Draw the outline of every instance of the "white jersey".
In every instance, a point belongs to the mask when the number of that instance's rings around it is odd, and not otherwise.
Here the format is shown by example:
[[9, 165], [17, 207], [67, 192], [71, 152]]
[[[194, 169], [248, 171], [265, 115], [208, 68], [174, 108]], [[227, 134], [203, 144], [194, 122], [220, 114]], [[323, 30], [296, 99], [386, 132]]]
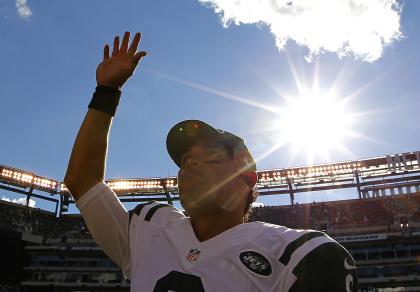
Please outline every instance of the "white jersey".
[[[81, 198], [77, 203], [93, 237], [98, 244], [122, 269], [125, 276], [131, 279], [131, 291], [183, 292], [218, 291], [313, 291], [317, 283], [310, 283], [306, 278], [324, 285], [321, 291], [355, 291], [355, 272], [354, 262], [344, 249], [332, 239], [321, 232], [310, 230], [297, 230], [261, 222], [244, 223], [236, 226], [208, 240], [201, 242], [196, 238], [189, 218], [172, 206], [165, 204], [154, 202], [139, 205], [127, 213], [113, 191], [105, 183], [99, 183]], [[329, 281], [326, 276], [320, 276], [325, 272], [330, 274], [328, 261], [333, 247], [341, 259], [332, 261], [339, 263], [343, 278], [339, 284], [340, 290], [334, 286], [334, 290], [325, 290], [327, 286], [324, 282]], [[309, 268], [312, 272], [310, 276], [306, 275]]]

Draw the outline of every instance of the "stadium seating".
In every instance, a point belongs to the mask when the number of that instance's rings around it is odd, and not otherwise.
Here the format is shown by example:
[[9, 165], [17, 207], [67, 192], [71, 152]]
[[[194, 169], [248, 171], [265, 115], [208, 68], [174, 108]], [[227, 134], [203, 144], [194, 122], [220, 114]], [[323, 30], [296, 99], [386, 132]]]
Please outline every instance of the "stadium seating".
[[[420, 265], [415, 261], [420, 255], [420, 194], [403, 195], [329, 202], [318, 202], [281, 206], [268, 206], [254, 208], [249, 221], [262, 221], [294, 228], [323, 230], [335, 238], [350, 250], [358, 265], [360, 291], [368, 291], [372, 285], [376, 287], [394, 285], [417, 285], [420, 280]], [[2, 245], [3, 249], [9, 249], [9, 256], [4, 258], [8, 261], [16, 260], [14, 265], [8, 266], [10, 272], [0, 279], [0, 286], [5, 291], [24, 291], [129, 291], [129, 282], [124, 279], [120, 270], [95, 244], [79, 214], [64, 214], [57, 218], [54, 213], [0, 200], [0, 230], [3, 240]]]
[[420, 222], [420, 194], [416, 195], [372, 198], [360, 200], [352, 200], [328, 202], [314, 202], [310, 204], [298, 204], [283, 206], [267, 206], [254, 208], [253, 212], [250, 217], [250, 221], [262, 221], [285, 226], [292, 228], [305, 228], [325, 230], [333, 233], [338, 230], [342, 230], [355, 229], [355, 234], [359, 230], [365, 232], [365, 228], [382, 226], [385, 231], [391, 231], [402, 226], [399, 225], [410, 222]]

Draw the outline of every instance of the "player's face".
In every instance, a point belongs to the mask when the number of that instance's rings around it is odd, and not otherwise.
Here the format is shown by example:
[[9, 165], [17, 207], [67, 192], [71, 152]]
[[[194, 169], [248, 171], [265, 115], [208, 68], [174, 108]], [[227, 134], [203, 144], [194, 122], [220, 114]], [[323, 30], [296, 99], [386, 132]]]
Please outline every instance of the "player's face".
[[247, 188], [242, 179], [236, 175], [236, 169], [234, 161], [229, 155], [226, 149], [219, 142], [205, 141], [199, 141], [191, 147], [187, 153], [185, 153], [181, 160], [181, 167], [178, 174], [178, 183], [181, 203], [187, 212], [202, 211], [212, 212], [213, 211], [227, 210], [229, 211], [234, 208], [243, 208], [247, 197], [236, 194], [239, 192], [246, 194], [243, 190]]

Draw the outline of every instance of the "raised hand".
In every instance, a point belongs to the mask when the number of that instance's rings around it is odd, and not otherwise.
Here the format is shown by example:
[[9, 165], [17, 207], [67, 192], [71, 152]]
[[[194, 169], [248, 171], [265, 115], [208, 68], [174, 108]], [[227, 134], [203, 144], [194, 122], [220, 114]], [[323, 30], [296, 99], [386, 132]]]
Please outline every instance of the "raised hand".
[[129, 47], [130, 32], [125, 32], [121, 45], [120, 44], [119, 36], [114, 37], [114, 41], [112, 55], [109, 55], [109, 44], [105, 45], [104, 50], [104, 57], [102, 62], [97, 66], [96, 75], [97, 85], [111, 87], [116, 89], [120, 89], [128, 79], [128, 78], [132, 76], [141, 58], [148, 54], [144, 51], [136, 52], [141, 38], [141, 33], [137, 32], [134, 37], [130, 46]]

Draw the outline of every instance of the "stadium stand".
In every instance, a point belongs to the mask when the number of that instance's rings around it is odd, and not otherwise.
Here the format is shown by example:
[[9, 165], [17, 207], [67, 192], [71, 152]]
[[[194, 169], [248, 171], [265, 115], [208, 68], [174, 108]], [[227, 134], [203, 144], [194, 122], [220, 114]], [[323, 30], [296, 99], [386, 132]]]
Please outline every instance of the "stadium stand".
[[282, 225], [293, 228], [306, 228], [322, 230], [327, 230], [332, 233], [358, 233], [362, 231], [364, 227], [370, 227], [375, 226], [378, 231], [386, 231], [395, 230], [395, 226], [399, 228], [401, 221], [407, 220], [409, 216], [412, 222], [420, 221], [420, 196], [414, 194], [409, 196], [384, 197], [359, 200], [351, 200], [327, 202], [314, 202], [311, 204], [298, 204], [283, 206], [267, 206], [254, 208], [251, 219]]
[[[348, 248], [357, 262], [360, 284], [359, 291], [393, 291], [379, 289], [387, 287], [412, 287], [412, 290], [397, 290], [401, 291], [420, 291], [420, 265], [417, 260], [420, 255], [420, 193], [415, 194], [357, 200], [351, 200], [280, 206], [255, 207], [249, 220], [254, 221], [262, 221], [294, 228], [308, 228], [324, 231]], [[58, 218], [53, 213], [8, 202], [0, 201], [0, 218], [2, 259], [6, 259], [9, 268], [2, 273], [1, 291], [74, 291], [77, 287], [77, 291], [129, 291], [129, 281], [125, 280], [120, 270], [93, 242], [80, 215], [74, 214], [65, 214]]]
[[81, 216], [76, 214], [65, 214], [57, 218], [54, 213], [0, 200], [0, 219], [1, 257], [7, 265], [1, 265], [2, 269], [0, 287], [0, 291], [75, 291], [75, 287], [79, 291], [127, 291], [130, 283], [124, 278], [120, 270], [95, 244], [88, 232]]
[[[249, 221], [262, 221], [292, 228], [321, 230], [334, 238], [351, 252], [357, 264], [359, 277], [358, 290], [362, 292], [420, 291], [420, 201], [420, 151], [361, 160], [287, 169], [259, 171], [258, 189], [261, 195], [290, 195], [291, 205], [258, 207], [254, 209]], [[0, 189], [31, 197], [47, 200], [56, 204], [56, 211], [52, 212], [0, 200], [0, 291], [129, 291], [130, 282], [123, 277], [120, 270], [93, 241], [80, 215], [67, 213], [69, 204], [73, 203], [65, 186], [58, 181], [8, 166], [0, 165]], [[127, 179], [111, 180], [106, 182], [117, 194], [122, 202], [140, 202], [155, 200], [171, 202], [178, 199], [176, 177], [167, 178]], [[302, 204], [294, 203], [294, 194], [316, 191], [354, 188], [359, 199]], [[41, 195], [33, 191], [46, 193]]]

